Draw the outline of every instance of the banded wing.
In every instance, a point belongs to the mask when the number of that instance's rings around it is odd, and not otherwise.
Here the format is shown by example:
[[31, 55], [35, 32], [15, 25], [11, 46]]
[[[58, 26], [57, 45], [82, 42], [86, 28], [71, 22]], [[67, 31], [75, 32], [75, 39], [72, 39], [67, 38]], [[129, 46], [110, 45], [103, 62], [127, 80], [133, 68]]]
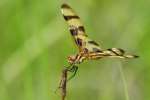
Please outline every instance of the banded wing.
[[106, 56], [110, 57], [114, 57], [125, 58], [138, 58], [138, 56], [136, 55], [130, 54], [126, 54], [126, 53], [123, 49], [119, 48], [111, 48], [109, 49], [103, 51], [103, 52]]
[[69, 26], [69, 28], [71, 35], [72, 35], [75, 42], [79, 49], [79, 52], [85, 51], [86, 52], [100, 52], [101, 50], [101, 49], [98, 44], [94, 41], [88, 38], [87, 34], [85, 33], [85, 29], [80, 19], [80, 18], [71, 7], [67, 4], [62, 4], [61, 9], [63, 15], [65, 20], [66, 20]]
[[105, 50], [102, 50], [99, 45], [99, 44], [89, 38], [88, 37], [85, 31], [85, 29], [80, 19], [80, 18], [71, 7], [67, 4], [62, 4], [61, 9], [63, 15], [65, 20], [66, 20], [69, 26], [69, 29], [72, 36], [79, 49], [79, 52], [84, 52], [88, 53], [91, 57], [95, 59], [96, 58], [107, 57], [111, 57], [128, 58], [135, 58], [139, 56], [134, 55], [130, 55], [126, 54], [124, 50], [119, 48], [113, 48]]

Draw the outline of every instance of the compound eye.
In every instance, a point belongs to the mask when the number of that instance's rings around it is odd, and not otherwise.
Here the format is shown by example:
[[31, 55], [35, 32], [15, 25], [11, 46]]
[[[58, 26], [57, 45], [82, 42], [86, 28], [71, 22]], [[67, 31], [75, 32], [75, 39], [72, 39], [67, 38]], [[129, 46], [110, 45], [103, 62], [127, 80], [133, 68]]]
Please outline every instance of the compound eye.
[[75, 60], [75, 56], [68, 56], [68, 61], [69, 63], [73, 63]]

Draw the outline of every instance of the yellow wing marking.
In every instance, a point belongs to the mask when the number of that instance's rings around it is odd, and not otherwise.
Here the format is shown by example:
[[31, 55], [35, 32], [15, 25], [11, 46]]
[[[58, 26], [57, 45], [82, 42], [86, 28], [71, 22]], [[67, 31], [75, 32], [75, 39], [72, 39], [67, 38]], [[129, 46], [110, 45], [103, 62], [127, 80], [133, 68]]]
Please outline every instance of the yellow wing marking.
[[80, 19], [80, 18], [71, 7], [67, 4], [63, 4], [61, 7], [61, 10], [65, 20], [66, 20], [69, 26], [69, 29], [75, 41], [75, 42], [79, 48], [79, 51], [82, 52], [84, 50], [86, 50], [86, 52], [96, 52], [101, 51], [101, 50], [98, 44], [92, 40], [88, 38], [85, 32], [84, 26], [83, 25]]
[[79, 16], [77, 16], [77, 15], [73, 9], [68, 5], [67, 4], [63, 4], [61, 7], [61, 10], [63, 15], [65, 19], [69, 25], [69, 27], [72, 27], [73, 26], [77, 28], [81, 26], [83, 26], [83, 25], [80, 20]]

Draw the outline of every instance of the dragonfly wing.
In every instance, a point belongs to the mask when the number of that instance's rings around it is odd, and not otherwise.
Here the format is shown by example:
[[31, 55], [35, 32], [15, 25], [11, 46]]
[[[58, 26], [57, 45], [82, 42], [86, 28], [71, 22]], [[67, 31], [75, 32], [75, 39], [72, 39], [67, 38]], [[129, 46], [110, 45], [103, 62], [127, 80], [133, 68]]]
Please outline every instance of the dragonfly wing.
[[102, 50], [99, 45], [99, 44], [92, 40], [88, 38], [84, 40], [87, 41], [85, 43], [85, 47], [84, 48], [88, 49], [88, 52], [91, 53], [98, 52], [102, 52]]
[[67, 4], [62, 4], [61, 9], [63, 15], [65, 20], [66, 20], [69, 26], [69, 28], [70, 32], [74, 39], [76, 44], [78, 47], [80, 52], [83, 52], [81, 51], [85, 50], [89, 52], [97, 52], [101, 51], [101, 50], [98, 44], [94, 41], [88, 38], [87, 34], [85, 33], [85, 29], [80, 19], [80, 18], [71, 7]]
[[85, 34], [85, 30], [83, 25], [80, 19], [80, 18], [71, 7], [67, 4], [62, 4], [61, 8], [61, 12], [62, 12], [64, 18], [67, 22], [68, 23], [70, 32], [75, 41], [75, 42], [81, 52], [82, 48], [83, 50], [84, 44], [85, 44], [83, 39], [84, 39], [88, 36]]

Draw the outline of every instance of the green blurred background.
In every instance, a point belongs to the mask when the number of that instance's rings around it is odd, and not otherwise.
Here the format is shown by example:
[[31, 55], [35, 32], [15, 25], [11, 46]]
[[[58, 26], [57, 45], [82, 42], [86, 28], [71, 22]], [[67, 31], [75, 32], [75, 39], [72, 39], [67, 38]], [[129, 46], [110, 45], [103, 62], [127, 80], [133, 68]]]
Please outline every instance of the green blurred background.
[[[58, 86], [61, 74], [61, 71], [67, 63], [66, 57], [77, 52], [76, 48], [73, 43], [67, 26], [60, 12], [60, 5], [62, 4], [62, 0], [0, 0], [0, 100], [61, 100], [60, 95], [58, 91], [55, 95], [54, 91]], [[79, 67], [79, 70], [75, 78], [68, 83], [68, 92], [67, 100], [150, 100], [150, 50], [150, 0], [68, 0], [68, 2], [75, 10], [79, 14], [85, 25], [86, 31], [90, 37], [101, 44], [103, 48], [119, 47], [128, 51], [130, 53], [137, 54], [141, 57], [138, 59], [127, 60], [117, 59], [101, 59], [97, 61], [91, 61], [82, 63]], [[124, 92], [128, 90], [128, 95]], [[122, 76], [124, 74], [125, 81]], [[126, 89], [124, 85], [127, 85]]]

